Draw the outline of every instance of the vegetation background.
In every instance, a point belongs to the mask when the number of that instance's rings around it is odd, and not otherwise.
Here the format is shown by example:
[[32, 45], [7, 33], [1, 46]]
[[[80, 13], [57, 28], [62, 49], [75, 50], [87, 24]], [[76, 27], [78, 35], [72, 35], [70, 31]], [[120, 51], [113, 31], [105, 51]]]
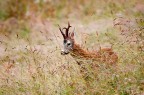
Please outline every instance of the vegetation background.
[[[144, 0], [76, 0], [0, 0], [0, 95], [144, 95]], [[81, 75], [80, 69], [81, 67], [77, 65], [74, 59], [70, 56], [62, 56], [60, 53], [63, 44], [62, 41], [63, 39], [58, 29], [58, 24], [62, 26], [67, 25], [68, 20], [71, 24], [73, 29], [75, 28], [75, 36], [76, 42], [80, 44], [82, 48], [87, 49], [90, 51], [95, 51], [101, 47], [112, 47], [114, 51], [118, 54], [119, 58], [117, 65], [107, 68], [103, 65], [95, 70], [89, 67], [89, 62], [85, 61], [85, 68], [87, 69], [85, 72], [85, 76]]]

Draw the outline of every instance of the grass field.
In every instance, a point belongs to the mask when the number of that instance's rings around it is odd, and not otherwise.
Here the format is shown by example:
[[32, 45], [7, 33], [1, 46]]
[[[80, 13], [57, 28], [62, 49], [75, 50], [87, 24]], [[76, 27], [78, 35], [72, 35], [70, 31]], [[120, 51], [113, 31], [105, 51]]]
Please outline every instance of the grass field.
[[[25, 0], [0, 0], [0, 95], [144, 95], [144, 0], [122, 0], [118, 1], [114, 0], [89, 0], [91, 1], [83, 0], [77, 0], [69, 1], [63, 0], [60, 1], [56, 0], [33, 0], [29, 1]], [[84, 76], [80, 71], [82, 67], [77, 64], [75, 59], [69, 55], [65, 56], [61, 56], [61, 50], [63, 47], [63, 39], [60, 33], [58, 28], [58, 24], [62, 26], [67, 26], [68, 20], [71, 24], [73, 29], [69, 30], [72, 31], [75, 27], [75, 39], [78, 44], [83, 48], [90, 51], [94, 51], [102, 47], [112, 47], [114, 51], [118, 54], [118, 61], [115, 66], [106, 67], [104, 64], [99, 67], [95, 69], [91, 68], [89, 64], [94, 62], [90, 61], [83, 60], [85, 69]]]

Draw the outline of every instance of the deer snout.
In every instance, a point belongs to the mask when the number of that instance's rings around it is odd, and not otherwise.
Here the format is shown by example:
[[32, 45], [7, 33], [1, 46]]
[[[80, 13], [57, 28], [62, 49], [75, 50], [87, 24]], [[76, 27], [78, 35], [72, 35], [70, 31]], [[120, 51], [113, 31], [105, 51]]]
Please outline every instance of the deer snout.
[[69, 52], [62, 50], [61, 51], [61, 55], [65, 55], [69, 53]]

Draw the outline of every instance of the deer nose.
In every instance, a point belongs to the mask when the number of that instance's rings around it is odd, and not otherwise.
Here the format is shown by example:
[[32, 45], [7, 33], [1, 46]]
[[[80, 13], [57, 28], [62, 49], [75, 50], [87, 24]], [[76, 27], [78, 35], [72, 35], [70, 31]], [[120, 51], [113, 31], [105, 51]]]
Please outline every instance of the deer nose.
[[65, 55], [69, 53], [67, 51], [66, 53], [63, 49], [61, 52], [61, 55]]
[[61, 55], [65, 55], [64, 51], [61, 51]]

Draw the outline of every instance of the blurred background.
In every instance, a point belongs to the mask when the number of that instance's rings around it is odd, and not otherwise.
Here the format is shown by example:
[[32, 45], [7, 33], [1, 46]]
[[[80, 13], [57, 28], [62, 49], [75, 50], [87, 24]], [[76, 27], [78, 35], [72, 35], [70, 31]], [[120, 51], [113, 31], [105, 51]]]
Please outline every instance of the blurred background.
[[[55, 24], [59, 24], [64, 22], [64, 20], [67, 20], [66, 23], [68, 20], [73, 21], [73, 20], [81, 22], [86, 22], [95, 21], [99, 19], [112, 18], [120, 17], [137, 18], [143, 18], [144, 14], [144, 1], [142, 0], [116, 0], [118, 1], [112, 0], [100, 0], [102, 1], [96, 0], [89, 0], [91, 1], [83, 0], [72, 0], [74, 1], [66, 0], [0, 0], [0, 27], [1, 33], [11, 33], [13, 30], [14, 29], [18, 27], [25, 27], [23, 28], [29, 27], [30, 22], [39, 21], [43, 20], [44, 21], [48, 20], [51, 25], [51, 23]], [[26, 29], [27, 31], [30, 29]]]
[[4, 0], [6, 1], [1, 0], [0, 3], [0, 19], [2, 20], [6, 20], [12, 17], [16, 18], [17, 19], [27, 19], [32, 15], [39, 16], [44, 19], [49, 18], [61, 19], [64, 18], [79, 18], [89, 16], [96, 16], [96, 18], [111, 17], [113, 17], [117, 15], [133, 16], [138, 17], [138, 16], [142, 16], [144, 12], [143, 7], [143, 0], [121, 0], [117, 1], [113, 0], [100, 0], [102, 1], [96, 0], [92, 0], [88, 1], [84, 0], [72, 0], [74, 1], [66, 0], [24, 0], [26, 1], [18, 0]]

